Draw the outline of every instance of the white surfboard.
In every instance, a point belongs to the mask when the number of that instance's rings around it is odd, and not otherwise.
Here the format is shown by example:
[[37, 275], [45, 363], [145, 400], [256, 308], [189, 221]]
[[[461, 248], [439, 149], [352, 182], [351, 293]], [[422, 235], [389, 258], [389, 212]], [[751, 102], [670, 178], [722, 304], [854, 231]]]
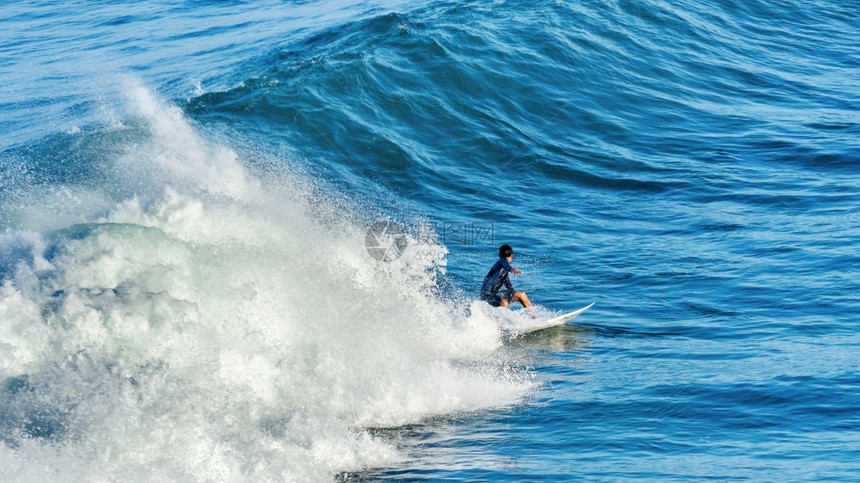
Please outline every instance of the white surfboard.
[[560, 325], [561, 325], [583, 313], [584, 312], [594, 305], [594, 301], [590, 304], [577, 310], [547, 320], [539, 323], [520, 332], [520, 335], [537, 331]]

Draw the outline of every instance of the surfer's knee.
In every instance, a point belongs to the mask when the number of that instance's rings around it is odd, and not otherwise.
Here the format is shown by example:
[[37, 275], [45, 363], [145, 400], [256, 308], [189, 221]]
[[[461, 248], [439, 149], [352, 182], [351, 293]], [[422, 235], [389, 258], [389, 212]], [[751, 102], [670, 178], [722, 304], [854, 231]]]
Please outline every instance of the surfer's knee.
[[528, 307], [530, 304], [530, 302], [525, 292], [521, 291], [518, 291], [514, 293], [514, 300], [517, 300], [521, 302], [524, 306]]

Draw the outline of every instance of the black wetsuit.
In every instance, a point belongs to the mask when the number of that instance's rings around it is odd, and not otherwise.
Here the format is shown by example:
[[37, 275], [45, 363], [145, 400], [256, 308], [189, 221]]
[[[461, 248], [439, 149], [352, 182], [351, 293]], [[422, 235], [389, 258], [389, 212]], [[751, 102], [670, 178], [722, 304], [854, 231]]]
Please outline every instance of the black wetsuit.
[[[509, 279], [509, 274], [513, 269], [508, 260], [504, 258], [500, 258], [492, 267], [486, 276], [483, 282], [480, 295], [481, 299], [496, 307], [500, 306], [503, 299], [509, 302], [513, 299], [514, 289]], [[502, 291], [500, 290], [504, 286], [506, 290]]]

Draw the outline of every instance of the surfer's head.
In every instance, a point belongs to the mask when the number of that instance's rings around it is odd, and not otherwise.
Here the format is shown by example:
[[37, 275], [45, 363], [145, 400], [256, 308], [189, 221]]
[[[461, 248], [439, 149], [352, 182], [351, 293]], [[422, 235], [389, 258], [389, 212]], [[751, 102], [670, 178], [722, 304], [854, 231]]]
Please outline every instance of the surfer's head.
[[514, 254], [513, 250], [511, 246], [507, 244], [505, 244], [500, 247], [499, 252], [499, 257], [502, 258], [507, 258], [513, 255]]

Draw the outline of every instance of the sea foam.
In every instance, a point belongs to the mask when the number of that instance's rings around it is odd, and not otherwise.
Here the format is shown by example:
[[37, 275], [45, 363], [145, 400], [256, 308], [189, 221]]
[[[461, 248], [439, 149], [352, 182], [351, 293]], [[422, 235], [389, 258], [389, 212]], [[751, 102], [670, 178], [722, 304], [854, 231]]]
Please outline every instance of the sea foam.
[[[134, 115], [123, 124], [134, 135], [99, 134], [111, 140], [111, 149], [77, 153], [80, 157], [97, 156], [98, 182], [72, 182], [48, 188], [26, 183], [3, 209], [5, 231], [0, 242], [2, 285], [0, 289], [0, 466], [3, 480], [315, 480], [331, 478], [338, 472], [393, 464], [404, 457], [393, 443], [370, 435], [367, 428], [405, 425], [428, 417], [516, 403], [532, 386], [528, 375], [500, 357], [501, 334], [493, 318], [476, 306], [470, 311], [438, 290], [437, 278], [444, 263], [444, 247], [436, 247], [442, 258], [414, 257], [414, 238], [401, 257], [388, 263], [375, 260], [364, 247], [366, 227], [353, 209], [331, 208], [337, 216], [317, 216], [327, 194], [313, 191], [301, 176], [260, 177], [247, 167], [233, 149], [206, 138], [180, 111], [134, 81], [125, 89]], [[86, 130], [65, 136], [93, 135]]]

